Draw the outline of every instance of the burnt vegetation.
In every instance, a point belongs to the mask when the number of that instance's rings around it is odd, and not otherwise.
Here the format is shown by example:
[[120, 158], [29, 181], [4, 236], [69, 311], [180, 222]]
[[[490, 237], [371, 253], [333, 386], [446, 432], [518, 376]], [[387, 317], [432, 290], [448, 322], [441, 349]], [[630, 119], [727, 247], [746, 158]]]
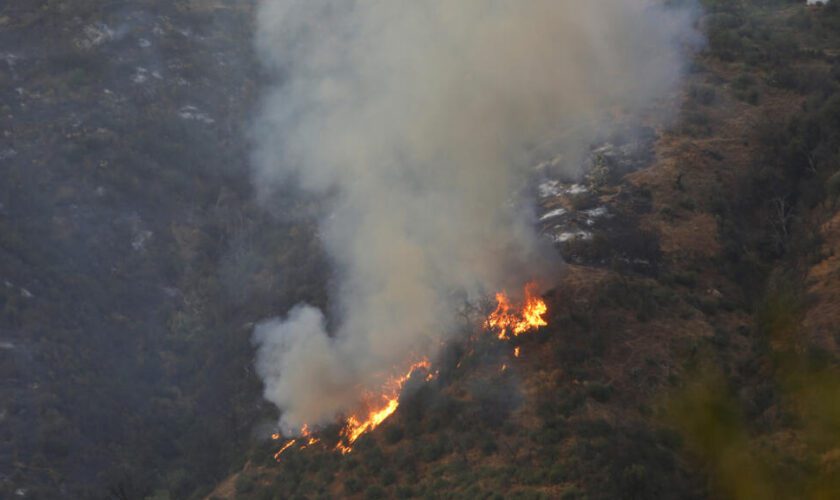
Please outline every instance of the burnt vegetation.
[[320, 431], [321, 445], [290, 449], [275, 463], [278, 443], [266, 438], [275, 415], [261, 397], [249, 340], [253, 322], [304, 301], [323, 307], [328, 279], [312, 223], [319, 203], [276, 191], [275, 214], [258, 207], [249, 180], [246, 128], [261, 78], [252, 57], [250, 3], [140, 0], [124, 2], [30, 0], [0, 6], [0, 371], [0, 497], [148, 499], [213, 498], [261, 499], [298, 498], [759, 498], [772, 491], [782, 498], [830, 498], [838, 493], [839, 414], [836, 409], [838, 337], [827, 292], [840, 278], [823, 270], [840, 245], [830, 226], [840, 204], [840, 3], [810, 8], [795, 0], [704, 0], [701, 22], [709, 43], [691, 64], [677, 123], [657, 133], [646, 129], [630, 164], [599, 159], [602, 175], [577, 209], [608, 205], [611, 216], [594, 225], [591, 237], [557, 244], [570, 264], [561, 283], [547, 294], [549, 327], [506, 343], [480, 338], [448, 346], [436, 364], [438, 378], [409, 386], [396, 413], [345, 456], [334, 451], [338, 426]]

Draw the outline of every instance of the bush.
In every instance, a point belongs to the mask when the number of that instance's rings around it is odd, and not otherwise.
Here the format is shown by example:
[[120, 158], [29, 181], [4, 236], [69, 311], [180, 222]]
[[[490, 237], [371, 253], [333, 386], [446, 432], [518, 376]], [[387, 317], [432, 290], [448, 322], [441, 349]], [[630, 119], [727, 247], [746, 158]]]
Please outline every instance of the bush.
[[396, 488], [395, 493], [396, 498], [410, 498], [414, 496], [414, 489], [409, 486], [404, 485]]
[[384, 488], [378, 485], [370, 485], [365, 492], [365, 498], [368, 500], [376, 500], [386, 498], [387, 494]]
[[639, 499], [654, 498], [658, 498], [654, 493], [650, 485], [649, 474], [646, 466], [639, 464], [634, 464], [625, 468], [621, 473], [620, 484], [624, 498]]
[[384, 438], [387, 444], [395, 444], [399, 442], [403, 438], [404, 434], [402, 427], [396, 425], [392, 425], [387, 427], [384, 431]]
[[384, 469], [381, 475], [381, 480], [383, 484], [387, 486], [392, 484], [396, 482], [397, 477], [395, 472], [391, 469]]
[[599, 402], [604, 403], [608, 401], [613, 391], [613, 387], [609, 384], [605, 384], [598, 382], [594, 382], [589, 384], [587, 388], [587, 392], [589, 396]]
[[579, 488], [575, 486], [571, 486], [565, 490], [561, 497], [560, 496], [561, 500], [578, 500], [584, 498], [583, 492]]
[[711, 120], [708, 114], [702, 111], [696, 110], [691, 111], [686, 111], [684, 114], [682, 126], [682, 132], [687, 135], [692, 136], [703, 136], [711, 133]]
[[835, 202], [840, 196], [840, 170], [831, 176], [828, 180], [826, 184], [826, 191], [828, 195], [830, 201]]
[[439, 439], [433, 442], [425, 444], [421, 449], [421, 455], [424, 460], [428, 462], [436, 461], [446, 454], [447, 450], [445, 438], [442, 434]]
[[697, 285], [698, 277], [697, 273], [692, 271], [688, 271], [684, 272], [675, 272], [670, 275], [670, 281], [678, 285], [684, 286], [688, 288], [693, 288]]
[[696, 102], [703, 105], [711, 105], [716, 99], [716, 92], [715, 88], [707, 85], [692, 85], [689, 90], [689, 97]]
[[549, 470], [548, 475], [548, 480], [553, 484], [559, 484], [565, 481], [568, 475], [566, 469], [563, 465], [558, 463], [553, 465]]
[[489, 455], [495, 453], [498, 449], [497, 445], [494, 439], [489, 436], [485, 436], [485, 437], [481, 444], [481, 450], [485, 455]]
[[355, 476], [351, 476], [344, 481], [344, 488], [347, 493], [352, 495], [358, 493], [362, 491], [363, 483], [359, 478]]

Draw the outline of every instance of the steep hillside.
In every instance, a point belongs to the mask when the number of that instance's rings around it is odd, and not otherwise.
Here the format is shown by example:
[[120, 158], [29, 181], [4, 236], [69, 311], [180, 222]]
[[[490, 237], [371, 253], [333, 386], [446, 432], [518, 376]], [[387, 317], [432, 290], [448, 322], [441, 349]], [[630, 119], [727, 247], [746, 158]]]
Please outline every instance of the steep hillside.
[[562, 284], [548, 294], [549, 326], [503, 345], [481, 333], [480, 313], [466, 327], [473, 339], [451, 348], [435, 366], [440, 377], [408, 389], [396, 414], [344, 456], [332, 450], [337, 428], [323, 431], [317, 444], [287, 448], [274, 463], [273, 455], [287, 441], [269, 441], [252, 451], [247, 467], [220, 486], [209, 498], [449, 497], [580, 498], [760, 498], [775, 494], [783, 498], [830, 498], [840, 490], [834, 479], [838, 417], [831, 395], [837, 386], [836, 369], [836, 205], [838, 60], [837, 7], [806, 8], [803, 4], [782, 2], [705, 2], [704, 26], [709, 46], [696, 60], [678, 102], [682, 112], [674, 125], [657, 131], [648, 148], [645, 132], [638, 131], [593, 146], [587, 180], [578, 184], [550, 181], [541, 188], [544, 228], [571, 265], [562, 271]]
[[237, 459], [250, 436], [259, 386], [249, 375], [251, 352], [245, 322], [284, 303], [280, 273], [262, 270], [291, 258], [309, 282], [317, 277], [300, 254], [275, 256], [262, 249], [292, 231], [293, 224], [275, 221], [252, 205], [244, 127], [249, 118], [258, 75], [251, 58], [251, 19], [248, 4], [220, 7], [208, 2], [23, 1], [0, 4], [0, 240], [0, 498], [143, 498], [162, 486], [178, 499], [217, 482]]
[[397, 412], [343, 455], [335, 450], [338, 425], [317, 432], [318, 444], [291, 446], [275, 459], [286, 439], [271, 439], [277, 415], [263, 397], [253, 368], [252, 324], [304, 301], [323, 308], [329, 280], [313, 223], [321, 204], [292, 192], [274, 192], [271, 212], [256, 202], [250, 174], [249, 125], [266, 82], [253, 55], [253, 3], [215, 0], [18, 0], [0, 6], [0, 498], [144, 499], [399, 498], [835, 498], [840, 496], [840, 411], [837, 402], [840, 309], [840, 5], [812, 6], [793, 0], [703, 0], [701, 23], [707, 40], [678, 95], [663, 96], [661, 106], [680, 109], [672, 124], [630, 123], [590, 148], [585, 179], [543, 178], [534, 185], [540, 229], [568, 263], [556, 273], [559, 285], [546, 294], [548, 326], [503, 343], [481, 327], [490, 308], [464, 309], [463, 341], [448, 346], [432, 366], [433, 380], [417, 375], [408, 382]]

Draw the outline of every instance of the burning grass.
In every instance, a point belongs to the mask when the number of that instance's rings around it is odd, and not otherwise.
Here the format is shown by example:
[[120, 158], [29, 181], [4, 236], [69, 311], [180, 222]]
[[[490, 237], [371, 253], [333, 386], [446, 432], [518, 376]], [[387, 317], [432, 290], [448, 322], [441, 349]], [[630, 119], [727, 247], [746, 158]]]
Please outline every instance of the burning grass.
[[529, 283], [524, 289], [525, 297], [522, 304], [517, 308], [513, 305], [505, 292], [500, 292], [496, 294], [497, 307], [488, 317], [485, 323], [485, 328], [492, 331], [496, 331], [500, 340], [508, 340], [511, 335], [516, 336], [539, 328], [543, 326], [547, 326], [547, 322], [542, 317], [547, 311], [547, 306], [543, 299], [538, 295], [535, 283]]
[[[367, 394], [362, 407], [355, 412], [346, 416], [334, 449], [342, 454], [347, 454], [353, 451], [354, 443], [363, 435], [378, 427], [398, 410], [401, 393], [407, 382], [418, 373], [425, 372], [424, 379], [427, 383], [436, 377], [437, 372], [431, 370], [431, 363], [426, 357], [411, 364], [403, 374], [389, 379], [378, 394]], [[495, 295], [497, 306], [483, 322], [484, 329], [494, 333], [499, 340], [506, 340], [537, 329], [548, 324], [543, 317], [547, 311], [547, 306], [544, 300], [538, 295], [536, 283], [528, 283], [524, 289], [524, 298], [520, 304], [514, 304], [503, 290]], [[289, 440], [274, 455], [275, 460], [279, 461], [282, 454], [293, 446], [298, 445], [300, 450], [320, 442], [320, 438], [315, 438], [308, 426], [304, 425], [300, 432], [301, 437]], [[519, 357], [520, 347], [515, 347], [513, 353], [515, 357]], [[281, 439], [281, 434], [273, 434], [272, 439], [277, 440]], [[501, 371], [508, 369], [506, 364]]]

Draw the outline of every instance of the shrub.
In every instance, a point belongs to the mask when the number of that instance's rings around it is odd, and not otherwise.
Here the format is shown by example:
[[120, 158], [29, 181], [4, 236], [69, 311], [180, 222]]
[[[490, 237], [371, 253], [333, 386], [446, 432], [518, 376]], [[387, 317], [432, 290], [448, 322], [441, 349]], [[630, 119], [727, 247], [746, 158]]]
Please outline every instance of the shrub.
[[387, 494], [384, 488], [378, 485], [371, 485], [366, 489], [365, 494], [365, 498], [368, 500], [376, 500], [386, 498]]
[[430, 462], [436, 461], [446, 454], [446, 444], [444, 440], [444, 436], [441, 436], [441, 438], [433, 442], [427, 443], [421, 448], [421, 456], [425, 461]]
[[410, 498], [414, 496], [414, 491], [411, 487], [406, 485], [403, 485], [396, 488], [395, 493], [396, 498]]
[[707, 85], [692, 85], [689, 90], [689, 97], [696, 102], [703, 105], [711, 105], [716, 99], [716, 91], [714, 87]]
[[387, 444], [395, 444], [399, 442], [403, 438], [404, 434], [402, 427], [395, 425], [391, 425], [386, 428], [384, 432], [384, 438]]
[[397, 477], [395, 472], [391, 469], [384, 469], [381, 475], [381, 480], [383, 484], [387, 486], [392, 484], [396, 481]]
[[481, 450], [485, 455], [489, 455], [495, 453], [498, 449], [496, 442], [489, 436], [485, 436], [481, 444]]
[[355, 494], [361, 492], [363, 486], [363, 482], [359, 478], [355, 476], [351, 476], [344, 481], [344, 487], [345, 491], [349, 494]]
[[698, 276], [696, 272], [690, 271], [684, 272], [675, 272], [670, 275], [670, 278], [673, 283], [690, 288], [694, 288], [697, 284]]
[[584, 498], [583, 492], [579, 488], [575, 486], [571, 486], [565, 490], [560, 498], [563, 500], [576, 500]]
[[693, 111], [685, 112], [683, 131], [689, 135], [705, 135], [711, 132], [711, 120], [708, 114], [702, 111], [697, 110]]
[[568, 475], [564, 464], [557, 463], [552, 465], [548, 472], [548, 479], [550, 483], [555, 484], [559, 484], [565, 481]]
[[603, 403], [608, 401], [613, 391], [613, 387], [609, 384], [605, 384], [598, 382], [594, 382], [588, 385], [587, 390], [588, 395], [597, 401]]
[[835, 202], [840, 196], [840, 171], [836, 171], [828, 180], [826, 186], [826, 191], [828, 195], [830, 201]]

